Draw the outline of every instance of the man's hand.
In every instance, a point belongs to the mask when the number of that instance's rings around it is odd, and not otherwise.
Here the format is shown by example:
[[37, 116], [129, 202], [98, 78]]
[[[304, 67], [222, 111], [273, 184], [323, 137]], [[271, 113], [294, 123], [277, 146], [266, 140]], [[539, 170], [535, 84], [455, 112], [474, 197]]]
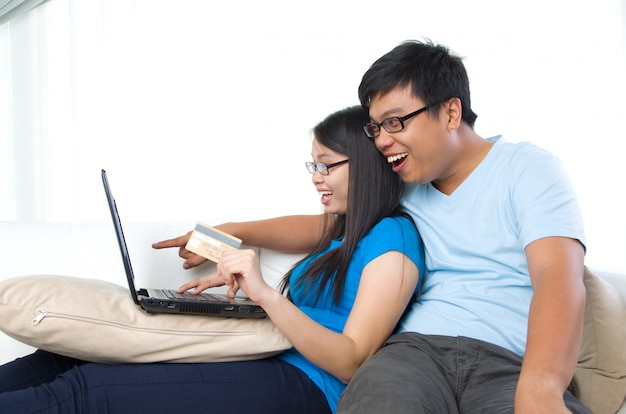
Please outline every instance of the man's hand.
[[538, 414], [542, 413], [551, 414], [555, 414], [559, 413], [566, 414], [570, 412], [565, 405], [563, 395], [557, 387], [549, 387], [544, 385], [534, 384], [529, 385], [519, 384], [517, 390], [515, 400], [515, 413], [526, 414]]

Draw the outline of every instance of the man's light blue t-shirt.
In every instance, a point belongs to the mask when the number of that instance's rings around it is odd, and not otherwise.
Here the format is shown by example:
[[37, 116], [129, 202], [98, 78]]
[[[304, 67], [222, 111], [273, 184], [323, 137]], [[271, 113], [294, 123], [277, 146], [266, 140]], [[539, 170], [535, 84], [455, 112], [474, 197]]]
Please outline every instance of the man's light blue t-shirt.
[[407, 185], [403, 206], [414, 218], [424, 243], [426, 260], [426, 271], [423, 288], [419, 299], [401, 323], [400, 330], [426, 334], [470, 337], [502, 346], [520, 355], [524, 355], [530, 301], [533, 293], [524, 248], [532, 242], [545, 237], [560, 236], [576, 239], [585, 244], [583, 221], [574, 189], [559, 159], [548, 152], [530, 143], [510, 143], [495, 136], [495, 143], [484, 160], [451, 195], [442, 194], [430, 184]]

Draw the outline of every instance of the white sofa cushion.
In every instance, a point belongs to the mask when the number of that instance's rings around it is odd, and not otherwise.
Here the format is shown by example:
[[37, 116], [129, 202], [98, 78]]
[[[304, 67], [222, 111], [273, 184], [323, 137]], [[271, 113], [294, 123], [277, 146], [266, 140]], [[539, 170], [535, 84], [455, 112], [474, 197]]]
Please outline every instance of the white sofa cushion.
[[612, 414], [617, 412], [621, 406], [626, 396], [626, 324], [626, 309], [619, 293], [614, 287], [585, 267], [584, 281], [587, 292], [587, 298], [584, 317], [583, 342], [574, 378], [574, 382], [578, 398], [591, 409], [594, 414]]
[[49, 275], [17, 277], [0, 282], [0, 329], [8, 335], [31, 346], [64, 355], [88, 361], [107, 363], [186, 362], [206, 362], [257, 359], [273, 355], [290, 347], [290, 343], [273, 324], [270, 319], [247, 319], [189, 315], [149, 314], [141, 310], [132, 300], [127, 288], [101, 280]]

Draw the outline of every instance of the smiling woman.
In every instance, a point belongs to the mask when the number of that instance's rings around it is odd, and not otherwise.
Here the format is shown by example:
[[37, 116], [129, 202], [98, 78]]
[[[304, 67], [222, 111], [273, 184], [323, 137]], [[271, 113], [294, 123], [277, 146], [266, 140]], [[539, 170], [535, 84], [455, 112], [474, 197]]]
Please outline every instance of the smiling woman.
[[[626, 224], [624, 200], [615, 190], [626, 175], [618, 136], [611, 122], [597, 122], [610, 113], [626, 113], [624, 10], [622, 0], [530, 2], [503, 7], [498, 0], [461, 1], [431, 4], [398, 2], [402, 11], [381, 19], [380, 4], [372, 0], [355, 3], [326, 0], [305, 3], [282, 0], [209, 3], [186, 0], [175, 2], [139, 0], [51, 0], [0, 25], [0, 221], [106, 221], [107, 214], [98, 180], [100, 169], [106, 168], [120, 185], [118, 197], [128, 200], [127, 220], [154, 220], [213, 217], [242, 220], [286, 214], [318, 212], [317, 194], [308, 187], [301, 161], [310, 157], [310, 127], [332, 109], [357, 104], [357, 88], [362, 75], [377, 57], [405, 39], [427, 37], [447, 45], [463, 56], [472, 80], [473, 107], [479, 115], [475, 128], [482, 137], [503, 134], [510, 141], [531, 141], [561, 156], [579, 195], [588, 237], [587, 263], [600, 270], [626, 272]], [[275, 202], [250, 205], [249, 200], [267, 200], [270, 191]], [[226, 195], [231, 202], [211, 202]], [[591, 147], [602, 136], [602, 146]]]

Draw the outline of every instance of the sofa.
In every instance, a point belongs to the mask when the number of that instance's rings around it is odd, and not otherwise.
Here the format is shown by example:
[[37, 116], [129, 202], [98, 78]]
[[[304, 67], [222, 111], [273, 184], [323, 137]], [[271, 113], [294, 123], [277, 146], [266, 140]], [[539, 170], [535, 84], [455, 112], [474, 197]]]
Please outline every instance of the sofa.
[[[1, 258], [0, 281], [20, 275], [60, 275], [94, 279], [110, 282], [122, 286], [127, 286], [122, 261], [111, 222], [87, 223], [34, 223], [0, 222], [0, 252]], [[622, 333], [620, 326], [626, 328], [626, 275], [593, 271], [601, 280], [600, 288], [609, 290], [614, 305], [605, 309], [606, 298], [602, 298], [596, 302], [587, 302], [585, 334], [602, 346], [608, 345], [591, 356], [581, 352], [581, 365], [609, 365], [610, 372], [596, 382], [597, 376], [590, 376], [592, 394], [587, 397], [599, 402], [597, 414], [626, 413], [626, 403], [622, 402], [626, 394], [626, 356], [622, 357], [621, 349], [626, 347], [626, 333]], [[209, 261], [199, 268], [185, 270], [175, 249], [155, 250], [151, 248], [151, 243], [183, 234], [195, 226], [195, 220], [156, 222], [134, 222], [124, 223], [125, 236], [138, 287], [177, 287], [187, 281], [214, 271], [215, 265]], [[302, 256], [260, 249], [259, 254], [263, 273], [270, 283], [275, 285], [292, 264]], [[0, 364], [32, 352], [33, 348], [0, 332]], [[624, 361], [624, 367], [612, 368], [617, 364], [612, 360], [617, 352]], [[604, 406], [602, 401], [620, 399]], [[609, 396], [607, 382], [608, 380], [613, 390]], [[607, 339], [607, 333], [602, 330], [608, 331], [612, 339]], [[609, 312], [608, 316], [597, 312]], [[616, 343], [607, 344], [608, 340]]]

